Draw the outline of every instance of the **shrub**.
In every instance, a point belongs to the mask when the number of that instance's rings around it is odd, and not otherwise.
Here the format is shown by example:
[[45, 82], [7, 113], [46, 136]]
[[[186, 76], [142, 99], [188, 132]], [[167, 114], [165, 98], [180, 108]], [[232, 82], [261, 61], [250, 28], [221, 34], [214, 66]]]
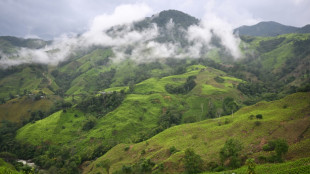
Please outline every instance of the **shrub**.
[[185, 169], [187, 173], [191, 174], [198, 173], [203, 171], [203, 161], [200, 156], [195, 153], [193, 149], [189, 148], [187, 150], [186, 148], [184, 160], [185, 165]]
[[255, 126], [260, 126], [261, 124], [261, 122], [259, 121], [255, 121], [254, 125], [255, 123]]
[[247, 159], [246, 162], [247, 167], [248, 165], [247, 172], [249, 174], [255, 174], [255, 170], [256, 164], [254, 160], [255, 159], [250, 158], [252, 159]]
[[127, 146], [124, 148], [124, 151], [128, 151], [130, 148], [131, 147]]
[[95, 121], [93, 120], [89, 120], [85, 123], [84, 124], [82, 128], [83, 131], [87, 131], [91, 129], [95, 126]]
[[185, 117], [184, 119], [184, 123], [192, 123], [197, 122], [197, 118], [193, 115], [191, 116]]
[[254, 115], [250, 115], [249, 118], [251, 120], [253, 120], [254, 119]]
[[227, 162], [227, 166], [231, 168], [236, 168], [241, 166], [241, 163], [240, 154], [239, 154], [242, 149], [242, 145], [241, 144], [238, 140], [234, 139], [228, 139], [225, 143], [223, 148], [221, 148], [220, 153], [220, 158], [223, 164]]
[[174, 154], [174, 153], [178, 152], [178, 151], [175, 146], [172, 146], [172, 148], [171, 146], [169, 150], [170, 154]]
[[123, 165], [122, 170], [123, 173], [128, 174], [132, 173], [132, 167], [130, 166]]
[[218, 76], [213, 79], [218, 83], [224, 83], [225, 80], [222, 78]]
[[262, 114], [257, 114], [256, 117], [258, 119], [263, 119], [263, 118]]
[[267, 158], [267, 161], [272, 162], [283, 162], [282, 156], [287, 153], [289, 147], [286, 140], [282, 139], [276, 139], [278, 140], [269, 141], [268, 144], [264, 145], [263, 148], [264, 151], [272, 151], [274, 150], [276, 154], [274, 154]]

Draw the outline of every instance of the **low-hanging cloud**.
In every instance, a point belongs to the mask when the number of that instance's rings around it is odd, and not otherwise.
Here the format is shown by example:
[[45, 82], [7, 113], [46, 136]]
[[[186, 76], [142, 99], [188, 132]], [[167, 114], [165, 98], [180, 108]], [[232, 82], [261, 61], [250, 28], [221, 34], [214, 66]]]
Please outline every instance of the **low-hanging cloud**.
[[[172, 18], [166, 25], [164, 30], [172, 36], [172, 41], [166, 42], [161, 42], [155, 40], [161, 33], [155, 23], [142, 30], [136, 30], [133, 23], [143, 19], [152, 12], [151, 8], [145, 4], [130, 4], [117, 7], [112, 14], [106, 14], [100, 15], [94, 18], [89, 27], [88, 31], [80, 35], [64, 35], [54, 40], [52, 44], [40, 49], [31, 49], [23, 48], [19, 50], [17, 54], [9, 56], [3, 55], [0, 61], [0, 66], [3, 67], [13, 66], [26, 63], [30, 63], [51, 64], [56, 65], [60, 62], [65, 60], [77, 50], [86, 49], [94, 45], [98, 46], [111, 47], [115, 54], [114, 61], [120, 61], [129, 58], [138, 62], [142, 62], [165, 58], [174, 58], [201, 57], [203, 49], [215, 47], [211, 42], [213, 34], [221, 40], [221, 44], [230, 54], [236, 58], [240, 57], [239, 45], [240, 41], [237, 37], [233, 35], [233, 29], [231, 25], [211, 12], [207, 13], [201, 21], [199, 25], [190, 26], [187, 30], [183, 28], [177, 28]], [[179, 43], [173, 36], [175, 29], [184, 34], [185, 38], [189, 44], [184, 46]], [[158, 18], [158, 15], [153, 16]], [[129, 48], [131, 51], [127, 52]]]

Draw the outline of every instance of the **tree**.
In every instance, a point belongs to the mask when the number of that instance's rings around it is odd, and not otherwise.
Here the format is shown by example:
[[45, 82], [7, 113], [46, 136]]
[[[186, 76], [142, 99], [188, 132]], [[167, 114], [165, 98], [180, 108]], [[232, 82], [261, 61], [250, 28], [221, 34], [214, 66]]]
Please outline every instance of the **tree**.
[[254, 160], [254, 159], [251, 158], [246, 160], [246, 165], [248, 166], [247, 171], [248, 174], [256, 174], [255, 170], [256, 164]]
[[282, 139], [278, 139], [277, 141], [276, 139], [275, 151], [277, 156], [280, 160], [280, 161], [284, 160], [282, 158], [282, 156], [288, 152], [288, 149], [289, 147], [286, 140]]
[[111, 163], [109, 159], [107, 159], [97, 164], [97, 167], [101, 167], [105, 168], [106, 172], [109, 174], [110, 169], [111, 165]]
[[237, 111], [239, 108], [237, 104], [235, 102], [233, 98], [229, 97], [228, 97], [224, 99], [223, 104], [223, 108], [224, 114], [228, 115], [229, 114], [233, 114], [233, 112]]
[[286, 140], [282, 139], [275, 139], [277, 140], [272, 140], [267, 143], [269, 144], [264, 145], [263, 148], [264, 151], [275, 151], [276, 155], [272, 155], [269, 159], [270, 162], [282, 162], [283, 160], [282, 158], [284, 154], [286, 154], [288, 151], [289, 146], [288, 145]]
[[241, 144], [238, 140], [234, 139], [228, 139], [225, 143], [223, 148], [221, 148], [220, 152], [220, 156], [222, 164], [227, 163], [226, 165], [231, 168], [236, 168], [241, 166], [240, 151], [242, 150], [242, 146]]
[[198, 173], [203, 171], [203, 161], [199, 155], [195, 153], [193, 149], [189, 148], [187, 148], [185, 152], [185, 160], [184, 158], [185, 168], [186, 172], [190, 174]]

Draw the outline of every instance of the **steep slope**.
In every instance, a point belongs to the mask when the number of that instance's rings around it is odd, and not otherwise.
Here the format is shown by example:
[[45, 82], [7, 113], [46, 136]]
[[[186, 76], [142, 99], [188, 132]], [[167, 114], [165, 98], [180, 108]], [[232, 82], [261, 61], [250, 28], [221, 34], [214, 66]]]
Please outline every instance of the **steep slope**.
[[3, 120], [7, 120], [13, 122], [17, 122], [21, 123], [22, 121], [26, 121], [30, 118], [33, 113], [40, 111], [44, 112], [48, 112], [52, 107], [57, 100], [60, 100], [60, 98], [56, 96], [48, 96], [50, 97], [43, 96], [35, 100], [35, 96], [28, 95], [23, 97], [13, 99], [3, 104], [0, 104], [0, 121]]
[[[310, 133], [309, 131], [310, 121], [309, 117], [310, 111], [310, 93], [296, 93], [278, 101], [268, 102], [261, 102], [249, 107], [244, 107], [233, 115], [215, 119], [195, 123], [176, 126], [170, 128], [146, 141], [136, 144], [120, 144], [114, 147], [103, 156], [94, 161], [84, 169], [84, 173], [91, 173], [104, 172], [103, 168], [98, 167], [98, 163], [108, 159], [111, 163], [110, 172], [120, 171], [124, 165], [129, 166], [135, 164], [142, 158], [149, 159], [156, 164], [153, 171], [163, 164], [165, 172], [172, 173], [180, 172], [184, 171], [184, 167], [183, 158], [185, 149], [189, 147], [193, 148], [197, 154], [199, 154], [206, 163], [211, 162], [219, 162], [219, 151], [229, 137], [233, 137], [241, 141], [244, 147], [242, 153], [244, 156], [257, 158], [261, 155], [268, 155], [262, 151], [262, 146], [270, 140], [278, 138], [284, 138], [289, 142], [290, 146], [286, 159], [297, 159], [305, 157], [309, 157], [309, 138]], [[264, 119], [258, 121], [254, 119], [250, 119], [250, 115], [255, 115], [262, 114]], [[179, 151], [172, 154], [168, 151], [173, 146]], [[255, 123], [260, 121], [260, 125]]]
[[310, 73], [307, 69], [310, 69], [310, 52], [308, 51], [310, 47], [310, 34], [288, 34], [274, 37], [253, 37], [245, 36], [241, 37], [245, 44], [244, 48], [244, 52], [247, 57], [239, 62], [245, 65], [242, 66], [245, 67], [246, 71], [255, 74], [259, 80], [266, 81], [276, 82], [279, 84], [284, 83], [282, 84], [288, 87], [291, 86], [298, 86], [309, 81]]

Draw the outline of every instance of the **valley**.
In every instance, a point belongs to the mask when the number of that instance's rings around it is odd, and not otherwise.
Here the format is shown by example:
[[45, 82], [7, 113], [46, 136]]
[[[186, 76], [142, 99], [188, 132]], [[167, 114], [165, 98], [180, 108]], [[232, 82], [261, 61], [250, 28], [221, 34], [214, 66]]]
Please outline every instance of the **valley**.
[[[196, 37], [189, 38], [190, 29], [200, 31], [197, 25], [199, 20], [185, 13], [174, 10], [168, 10], [126, 26], [115, 26], [107, 30], [107, 36], [115, 39], [151, 31], [155, 28], [157, 32], [156, 37], [137, 42], [114, 46], [94, 44], [90, 46], [70, 45], [71, 51], [66, 58], [56, 63], [35, 59], [36, 54], [31, 57], [32, 52], [57, 58], [63, 51], [54, 48], [48, 51], [40, 49], [55, 45], [50, 41], [0, 36], [1, 53], [6, 53], [0, 60], [0, 173], [95, 173], [116, 173], [249, 173], [249, 166], [254, 164], [256, 173], [308, 173], [310, 169], [309, 161], [310, 141], [310, 35], [306, 28], [294, 28], [269, 22], [259, 24], [255, 26], [236, 29], [240, 35], [233, 35], [239, 44], [240, 57], [234, 57], [233, 47], [225, 45], [223, 38], [214, 31], [210, 33], [210, 42], [198, 41]], [[16, 162], [17, 159], [32, 160], [37, 167], [33, 169]], [[266, 32], [275, 27], [280, 27], [277, 34]], [[86, 36], [82, 35], [74, 39], [79, 43]], [[28, 50], [26, 58], [21, 56], [24, 49]], [[199, 54], [195, 55], [194, 49], [199, 48]], [[257, 26], [266, 28], [257, 32]], [[167, 51], [167, 56], [161, 57]]]

